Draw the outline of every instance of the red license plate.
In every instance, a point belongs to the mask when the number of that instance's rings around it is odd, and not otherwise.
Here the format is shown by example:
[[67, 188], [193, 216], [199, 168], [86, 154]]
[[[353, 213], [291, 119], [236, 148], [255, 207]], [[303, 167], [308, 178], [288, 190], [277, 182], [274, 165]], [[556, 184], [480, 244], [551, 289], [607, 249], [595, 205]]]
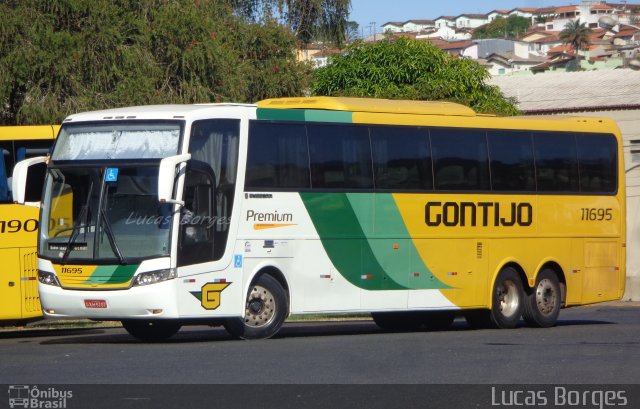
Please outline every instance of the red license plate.
[[99, 300], [93, 299], [95, 300], [86, 299], [84, 302], [86, 308], [107, 308], [107, 305], [106, 300]]

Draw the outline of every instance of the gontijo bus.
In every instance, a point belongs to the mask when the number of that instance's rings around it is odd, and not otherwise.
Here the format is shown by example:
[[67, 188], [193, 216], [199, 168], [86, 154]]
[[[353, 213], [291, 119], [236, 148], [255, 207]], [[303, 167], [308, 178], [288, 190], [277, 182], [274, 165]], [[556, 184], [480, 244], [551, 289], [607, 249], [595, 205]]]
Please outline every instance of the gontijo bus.
[[[33, 157], [37, 157], [47, 154], [59, 129], [58, 125], [44, 125], [40, 126], [0, 126], [0, 261], [0, 325], [11, 325], [23, 323], [40, 318], [42, 314], [37, 289], [37, 253], [36, 248], [38, 221], [38, 210], [32, 207], [22, 206], [13, 203], [11, 188], [11, 172], [16, 162]], [[44, 167], [34, 172], [28, 184], [27, 201], [39, 202], [44, 174]]]
[[[521, 317], [529, 324], [543, 327], [555, 325], [560, 308], [621, 298], [625, 280], [625, 192], [620, 132], [612, 120], [591, 118], [532, 119], [483, 116], [466, 107], [451, 103], [317, 97], [264, 100], [256, 105], [223, 104], [137, 107], [76, 114], [66, 118], [47, 164], [41, 219], [69, 211], [70, 227], [53, 229], [47, 222], [40, 225], [38, 268], [42, 303], [46, 316], [120, 320], [131, 334], [142, 339], [166, 338], [188, 323], [223, 324], [232, 335], [245, 339], [274, 336], [290, 313], [369, 312], [382, 328], [447, 327], [458, 313], [473, 326], [515, 327]], [[28, 166], [19, 164], [14, 172], [23, 178]], [[23, 201], [20, 182], [14, 178], [19, 201]]]

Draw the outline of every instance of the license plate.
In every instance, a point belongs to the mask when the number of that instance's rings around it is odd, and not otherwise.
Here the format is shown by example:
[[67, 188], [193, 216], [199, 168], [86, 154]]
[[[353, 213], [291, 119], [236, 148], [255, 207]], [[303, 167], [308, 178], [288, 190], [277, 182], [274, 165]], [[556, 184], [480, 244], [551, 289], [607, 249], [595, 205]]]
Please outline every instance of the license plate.
[[84, 302], [86, 308], [107, 308], [107, 305], [106, 300], [93, 300], [86, 299]]

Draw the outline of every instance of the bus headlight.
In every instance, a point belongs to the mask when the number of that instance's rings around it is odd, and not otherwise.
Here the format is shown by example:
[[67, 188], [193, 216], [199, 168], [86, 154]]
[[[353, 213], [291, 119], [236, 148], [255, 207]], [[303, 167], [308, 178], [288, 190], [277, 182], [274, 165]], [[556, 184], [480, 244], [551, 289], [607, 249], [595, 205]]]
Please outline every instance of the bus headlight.
[[177, 274], [175, 269], [162, 269], [164, 270], [159, 270], [140, 273], [134, 280], [133, 286], [140, 286], [145, 285], [152, 284], [176, 278]]
[[39, 282], [45, 284], [60, 287], [60, 283], [57, 278], [56, 275], [50, 272], [47, 272], [39, 270], [38, 273], [38, 278]]

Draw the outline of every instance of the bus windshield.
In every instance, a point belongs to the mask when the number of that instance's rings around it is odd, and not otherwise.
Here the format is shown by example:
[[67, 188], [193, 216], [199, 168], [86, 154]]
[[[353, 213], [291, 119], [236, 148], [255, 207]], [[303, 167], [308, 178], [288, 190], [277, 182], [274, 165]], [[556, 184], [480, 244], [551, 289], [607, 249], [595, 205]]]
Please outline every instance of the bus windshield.
[[157, 165], [109, 167], [100, 166], [79, 168], [75, 167], [49, 167], [45, 183], [43, 219], [50, 222], [41, 224], [40, 253], [42, 257], [65, 264], [69, 260], [91, 261], [122, 264], [127, 264], [133, 260], [169, 255], [170, 227], [172, 218], [169, 205], [159, 203], [157, 197], [158, 169]]
[[[157, 191], [159, 159], [177, 154], [184, 122], [178, 121], [128, 121], [68, 123], [62, 127], [53, 151], [45, 182], [42, 219], [50, 223], [42, 223], [39, 246], [40, 256], [63, 264], [69, 261], [126, 264], [144, 259], [169, 255], [170, 227], [172, 217], [169, 205], [159, 204]], [[76, 161], [85, 161], [86, 166], [78, 167]]]
[[76, 160], [159, 159], [176, 154], [178, 150], [181, 131], [181, 122], [160, 122], [156, 121], [152, 123], [137, 121], [139, 122], [114, 122], [83, 124], [73, 124], [63, 126], [54, 149], [52, 160], [57, 161]]

